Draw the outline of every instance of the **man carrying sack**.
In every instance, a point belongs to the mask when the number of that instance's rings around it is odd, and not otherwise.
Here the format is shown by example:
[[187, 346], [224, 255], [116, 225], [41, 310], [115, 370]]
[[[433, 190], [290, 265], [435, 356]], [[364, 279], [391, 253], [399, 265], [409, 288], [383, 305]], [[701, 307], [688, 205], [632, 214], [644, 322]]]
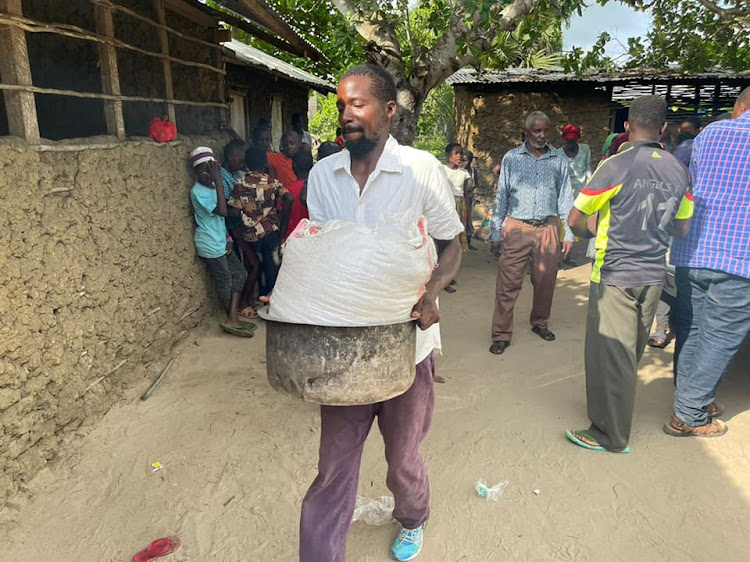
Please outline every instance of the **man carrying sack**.
[[425, 466], [418, 448], [430, 428], [434, 402], [434, 349], [440, 349], [439, 318], [437, 296], [457, 274], [461, 260], [459, 236], [465, 229], [457, 214], [451, 190], [441, 164], [428, 153], [400, 145], [389, 133], [397, 108], [395, 83], [387, 72], [375, 65], [360, 65], [347, 70], [337, 87], [338, 110], [347, 150], [327, 158], [314, 167], [309, 177], [307, 201], [311, 220], [317, 222], [340, 220], [362, 223], [375, 228], [390, 216], [410, 211], [426, 218], [428, 232], [435, 240], [439, 254], [439, 263], [412, 315], [418, 320], [415, 381], [409, 390], [397, 397], [380, 403], [358, 406], [321, 406], [321, 438], [318, 474], [302, 504], [300, 535], [300, 562], [344, 562], [346, 558], [346, 540], [355, 505], [361, 456], [365, 441], [376, 416], [384, 442], [388, 470], [386, 482], [395, 499], [394, 518], [400, 522], [401, 529], [391, 549], [391, 556], [397, 560], [411, 560], [421, 552], [424, 525], [429, 515], [429, 485]]

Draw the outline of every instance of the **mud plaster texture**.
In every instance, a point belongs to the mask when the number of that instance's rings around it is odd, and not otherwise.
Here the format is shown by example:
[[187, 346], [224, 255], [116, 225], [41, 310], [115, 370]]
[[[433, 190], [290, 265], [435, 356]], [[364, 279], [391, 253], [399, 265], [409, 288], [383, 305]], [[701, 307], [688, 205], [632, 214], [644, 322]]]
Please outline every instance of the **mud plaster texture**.
[[596, 164], [601, 155], [601, 148], [609, 132], [611, 110], [607, 94], [599, 91], [582, 89], [568, 89], [557, 92], [534, 92], [507, 90], [487, 92], [479, 92], [460, 87], [456, 87], [454, 102], [457, 141], [474, 153], [480, 175], [480, 185], [477, 195], [481, 204], [489, 204], [494, 196], [495, 188], [491, 170], [494, 165], [500, 163], [504, 154], [509, 150], [520, 145], [524, 119], [530, 111], [539, 110], [545, 112], [551, 120], [551, 144], [556, 147], [564, 145], [559, 131], [567, 122], [582, 127], [582, 137], [580, 142], [590, 144], [592, 155], [592, 165]]
[[217, 137], [179, 137], [177, 142], [162, 146], [149, 141], [113, 142], [108, 138], [85, 139], [100, 146], [76, 150], [72, 140], [55, 144], [57, 151], [40, 151], [8, 138], [0, 142], [0, 379], [0, 504], [20, 489], [48, 462], [82, 424], [92, 424], [120, 399], [146, 385], [167, 363], [172, 346], [216, 306], [203, 266], [195, 254], [192, 238], [194, 227], [188, 191], [193, 182], [186, 158], [191, 147], [205, 144], [217, 150], [229, 139]]

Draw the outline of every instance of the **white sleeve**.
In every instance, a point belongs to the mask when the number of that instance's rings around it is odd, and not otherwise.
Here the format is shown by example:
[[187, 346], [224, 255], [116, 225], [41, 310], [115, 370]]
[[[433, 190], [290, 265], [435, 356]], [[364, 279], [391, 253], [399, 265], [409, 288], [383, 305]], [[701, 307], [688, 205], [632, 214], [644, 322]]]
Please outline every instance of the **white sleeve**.
[[320, 166], [314, 166], [310, 172], [307, 184], [307, 204], [309, 216], [311, 221], [322, 223], [326, 220], [324, 215], [321, 194]]
[[447, 175], [442, 165], [435, 159], [433, 164], [425, 174], [426, 188], [426, 196], [423, 213], [427, 221], [428, 232], [435, 240], [451, 240], [465, 230], [456, 210], [455, 201]]

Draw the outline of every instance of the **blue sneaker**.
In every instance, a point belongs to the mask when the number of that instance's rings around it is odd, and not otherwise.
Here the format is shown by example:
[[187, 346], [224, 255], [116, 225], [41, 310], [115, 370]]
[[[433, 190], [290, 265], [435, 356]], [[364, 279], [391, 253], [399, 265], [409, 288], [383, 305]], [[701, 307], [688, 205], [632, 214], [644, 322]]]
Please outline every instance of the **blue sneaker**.
[[412, 530], [405, 529], [402, 525], [399, 535], [394, 542], [391, 549], [391, 557], [398, 561], [406, 561], [411, 560], [417, 557], [421, 551], [423, 544], [423, 533], [425, 525], [423, 523], [421, 526]]

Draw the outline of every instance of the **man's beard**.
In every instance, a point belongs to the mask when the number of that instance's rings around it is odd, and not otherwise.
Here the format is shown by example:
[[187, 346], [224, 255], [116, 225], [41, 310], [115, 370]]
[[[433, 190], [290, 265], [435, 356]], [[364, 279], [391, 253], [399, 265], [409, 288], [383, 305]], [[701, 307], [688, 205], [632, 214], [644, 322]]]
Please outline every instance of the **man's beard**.
[[347, 149], [351, 155], [356, 157], [363, 156], [372, 151], [376, 148], [380, 139], [378, 136], [372, 137], [366, 137], [362, 131], [362, 137], [358, 140], [355, 141], [345, 140]]
[[530, 140], [528, 140], [529, 143], [533, 148], [538, 149], [542, 149], [546, 147], [548, 142], [544, 141], [537, 141], [537, 142]]

